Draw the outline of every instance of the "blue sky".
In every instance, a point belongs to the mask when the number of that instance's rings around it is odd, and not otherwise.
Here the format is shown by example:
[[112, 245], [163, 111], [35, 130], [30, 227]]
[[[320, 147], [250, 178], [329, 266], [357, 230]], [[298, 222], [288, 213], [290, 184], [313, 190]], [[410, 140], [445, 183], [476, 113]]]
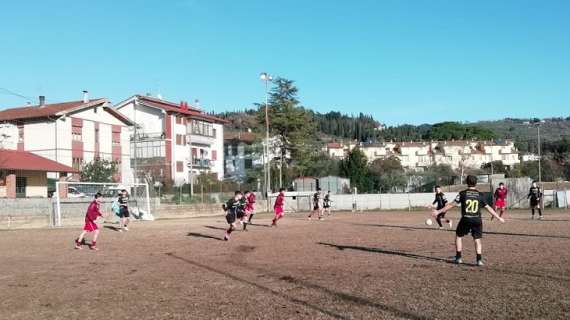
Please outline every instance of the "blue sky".
[[[300, 99], [305, 106], [321, 112], [336, 110], [348, 113], [367, 113], [388, 124], [436, 122], [445, 120], [470, 121], [508, 117], [570, 116], [570, 1], [508, 0], [473, 1], [463, 0], [356, 0], [352, 1], [300, 0], [278, 1], [259, 0], [85, 1], [3, 1], [0, 5], [0, 87], [31, 97], [46, 95], [48, 102], [80, 99], [82, 90], [88, 89], [93, 97], [105, 96], [117, 102], [135, 93], [160, 93], [167, 99], [174, 101], [199, 99], [206, 110], [217, 111], [243, 109], [263, 99], [264, 89], [258, 77], [262, 71], [295, 80], [300, 90]], [[0, 108], [25, 104], [26, 100], [9, 95], [0, 89]]]

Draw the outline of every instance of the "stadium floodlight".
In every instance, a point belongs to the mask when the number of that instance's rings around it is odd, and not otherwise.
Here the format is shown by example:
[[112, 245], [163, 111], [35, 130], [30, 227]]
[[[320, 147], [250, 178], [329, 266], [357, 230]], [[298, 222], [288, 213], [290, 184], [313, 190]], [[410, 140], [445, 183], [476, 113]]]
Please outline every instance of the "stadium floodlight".
[[272, 76], [265, 72], [264, 72], [260, 74], [260, 79], [263, 81], [268, 82], [266, 81], [271, 81], [273, 80]]

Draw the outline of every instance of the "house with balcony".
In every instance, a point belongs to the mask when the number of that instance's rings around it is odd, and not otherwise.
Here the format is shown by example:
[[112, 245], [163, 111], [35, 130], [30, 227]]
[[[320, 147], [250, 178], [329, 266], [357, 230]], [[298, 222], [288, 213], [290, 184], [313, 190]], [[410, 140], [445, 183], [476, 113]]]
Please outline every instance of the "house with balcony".
[[[118, 162], [118, 170], [115, 181], [127, 184], [131, 182], [129, 128], [133, 125], [130, 120], [112, 107], [111, 103], [106, 98], [90, 99], [87, 91], [83, 91], [83, 99], [75, 101], [52, 103], [46, 103], [46, 96], [40, 96], [38, 105], [27, 106], [5, 109], [0, 112], [0, 148], [34, 154], [64, 166], [49, 165], [53, 169], [45, 170], [48, 179], [59, 179], [61, 171], [69, 174], [68, 179], [78, 179], [77, 175], [81, 170], [83, 165], [97, 159], [101, 159]], [[14, 159], [34, 159], [29, 154], [14, 155]], [[29, 178], [29, 182], [40, 178]], [[23, 177], [17, 181], [24, 183]]]
[[125, 115], [135, 123], [130, 133], [130, 142], [132, 150], [131, 159], [131, 165], [138, 180], [145, 178], [158, 182], [180, 185], [190, 182], [196, 176], [204, 173], [216, 175], [218, 179], [222, 179], [224, 174], [224, 130], [223, 126], [227, 121], [208, 114], [196, 106], [190, 106], [186, 102], [176, 103], [164, 100], [160, 98], [142, 95], [134, 95], [115, 105], [115, 109]]
[[224, 132], [224, 148], [225, 170], [225, 178], [243, 182], [247, 175], [248, 170], [262, 167], [264, 163], [263, 154], [263, 146], [260, 139], [256, 144], [256, 135], [250, 132]]

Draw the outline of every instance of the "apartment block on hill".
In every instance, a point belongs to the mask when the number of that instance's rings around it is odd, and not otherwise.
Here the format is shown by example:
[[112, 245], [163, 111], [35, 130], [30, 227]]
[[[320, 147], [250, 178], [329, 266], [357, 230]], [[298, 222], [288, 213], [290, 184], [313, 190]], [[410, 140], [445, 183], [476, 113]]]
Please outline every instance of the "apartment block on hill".
[[327, 144], [326, 150], [330, 157], [339, 159], [343, 159], [348, 152], [358, 146], [367, 157], [370, 162], [379, 159], [383, 159], [391, 157], [395, 157], [399, 159], [403, 167], [409, 170], [421, 171], [430, 166], [440, 164], [445, 164], [450, 165], [453, 169], [457, 169], [461, 167], [480, 168], [483, 164], [495, 161], [502, 161], [504, 165], [511, 167], [520, 162], [519, 157], [519, 153], [512, 140], [486, 141], [456, 140], [449, 141], [417, 142], [390, 142], [375, 144], [351, 144], [331, 143]]

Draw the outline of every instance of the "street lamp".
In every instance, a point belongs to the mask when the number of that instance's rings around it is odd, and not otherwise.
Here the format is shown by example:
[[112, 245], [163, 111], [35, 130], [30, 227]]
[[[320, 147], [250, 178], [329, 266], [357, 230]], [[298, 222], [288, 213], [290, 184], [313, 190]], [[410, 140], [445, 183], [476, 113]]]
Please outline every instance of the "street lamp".
[[541, 146], [540, 129], [540, 125], [546, 121], [543, 120], [541, 120], [539, 121], [531, 123], [537, 127], [537, 140], [538, 160], [538, 175], [539, 185], [540, 185], [542, 181], [541, 166]]
[[264, 171], [265, 187], [266, 194], [268, 201], [268, 211], [269, 209], [269, 195], [271, 187], [270, 159], [269, 148], [269, 122], [268, 109], [269, 87], [269, 83], [273, 80], [272, 76], [265, 72], [260, 74], [260, 80], [265, 82], [265, 113], [266, 135], [266, 142], [264, 152], [266, 157], [265, 158], [266, 164], [264, 164], [264, 168], [265, 172]]

